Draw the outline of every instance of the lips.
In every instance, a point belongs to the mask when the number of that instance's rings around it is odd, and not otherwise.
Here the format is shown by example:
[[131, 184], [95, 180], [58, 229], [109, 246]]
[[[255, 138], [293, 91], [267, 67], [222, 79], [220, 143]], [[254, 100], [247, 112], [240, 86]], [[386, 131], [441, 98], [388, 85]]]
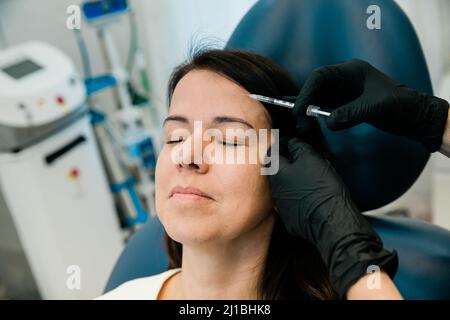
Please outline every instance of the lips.
[[189, 187], [185, 187], [177, 186], [176, 187], [172, 189], [170, 193], [170, 197], [171, 197], [175, 194], [195, 195], [210, 199], [214, 199], [211, 196], [196, 188], [188, 186]]

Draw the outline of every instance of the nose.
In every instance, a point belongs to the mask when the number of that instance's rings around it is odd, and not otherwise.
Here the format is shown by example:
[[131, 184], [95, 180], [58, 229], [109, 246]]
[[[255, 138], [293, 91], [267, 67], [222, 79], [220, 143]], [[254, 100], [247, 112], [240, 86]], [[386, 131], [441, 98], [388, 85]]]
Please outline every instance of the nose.
[[202, 141], [202, 136], [200, 135], [194, 134], [184, 141], [180, 147], [176, 165], [179, 170], [192, 170], [199, 173], [206, 173], [209, 168], [209, 163], [208, 165], [203, 157], [203, 151], [206, 143]]

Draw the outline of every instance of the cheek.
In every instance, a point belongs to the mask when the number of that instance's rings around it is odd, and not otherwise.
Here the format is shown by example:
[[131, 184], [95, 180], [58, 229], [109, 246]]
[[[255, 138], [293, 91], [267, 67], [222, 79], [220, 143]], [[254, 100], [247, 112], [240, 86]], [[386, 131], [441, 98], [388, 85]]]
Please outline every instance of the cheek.
[[217, 172], [220, 173], [220, 178], [224, 199], [223, 204], [223, 213], [227, 215], [233, 224], [242, 226], [251, 225], [264, 218], [271, 208], [271, 196], [269, 182], [267, 176], [260, 175], [260, 165], [225, 165], [223, 166], [217, 166]]
[[158, 157], [156, 165], [155, 176], [155, 201], [157, 213], [159, 212], [158, 208], [170, 190], [168, 190], [169, 186], [166, 182], [171, 180], [171, 175], [174, 171], [171, 162], [170, 151], [168, 147], [163, 147]]
[[[259, 152], [265, 152], [260, 144], [246, 148], [246, 164], [227, 165], [219, 166], [220, 167], [217, 171], [221, 176], [220, 180], [226, 188], [226, 192], [232, 195], [230, 203], [239, 207], [246, 206], [250, 208], [254, 208], [255, 212], [263, 210], [269, 206], [268, 202], [271, 203], [271, 196], [268, 176], [262, 175]], [[249, 153], [253, 154], [255, 159], [249, 162]]]
[[170, 155], [167, 148], [165, 146], [161, 151], [158, 157], [155, 170], [155, 183], [157, 187], [162, 187], [161, 181], [162, 181], [166, 178], [169, 173], [168, 169], [170, 161]]

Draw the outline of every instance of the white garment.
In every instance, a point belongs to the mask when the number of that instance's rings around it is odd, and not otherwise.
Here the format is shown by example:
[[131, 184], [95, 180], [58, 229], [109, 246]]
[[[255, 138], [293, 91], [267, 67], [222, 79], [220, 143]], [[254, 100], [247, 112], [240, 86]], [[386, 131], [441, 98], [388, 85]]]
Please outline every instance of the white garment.
[[95, 299], [102, 300], [157, 300], [160, 291], [167, 279], [168, 279], [173, 275], [182, 270], [178, 268], [176, 269], [172, 269], [156, 275], [142, 278], [135, 279], [127, 282], [101, 296], [100, 296]]

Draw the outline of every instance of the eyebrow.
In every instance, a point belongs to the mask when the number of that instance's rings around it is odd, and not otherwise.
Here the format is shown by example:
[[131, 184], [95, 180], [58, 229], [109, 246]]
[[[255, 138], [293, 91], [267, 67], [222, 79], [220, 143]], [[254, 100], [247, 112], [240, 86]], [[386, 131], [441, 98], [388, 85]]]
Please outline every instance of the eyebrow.
[[[254, 127], [248, 122], [240, 118], [224, 115], [220, 116], [214, 117], [212, 123], [216, 124], [231, 123], [240, 123], [252, 129], [254, 129]], [[167, 117], [166, 117], [164, 121], [163, 122], [163, 127], [169, 121], [175, 121], [187, 124], [190, 122], [186, 117], [178, 115], [172, 115]]]

